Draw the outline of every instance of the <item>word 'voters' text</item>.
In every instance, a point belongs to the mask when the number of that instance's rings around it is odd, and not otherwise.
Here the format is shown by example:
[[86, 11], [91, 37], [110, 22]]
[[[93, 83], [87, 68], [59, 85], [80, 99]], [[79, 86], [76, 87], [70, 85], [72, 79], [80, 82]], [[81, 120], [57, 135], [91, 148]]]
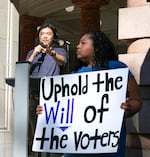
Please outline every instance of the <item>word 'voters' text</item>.
[[[45, 100], [49, 100], [53, 97], [55, 102], [57, 102], [60, 95], [62, 97], [80, 95], [84, 95], [88, 93], [90, 88], [92, 85], [96, 92], [101, 92], [101, 90], [105, 90], [105, 92], [107, 92], [121, 89], [123, 85], [122, 84], [123, 79], [121, 76], [111, 77], [108, 72], [107, 72], [102, 75], [99, 73], [98, 72], [95, 76], [94, 74], [94, 79], [91, 83], [91, 79], [88, 74], [84, 75], [78, 75], [76, 80], [77, 81], [70, 84], [69, 85], [68, 80], [64, 80], [66, 79], [62, 77], [58, 78], [60, 79], [60, 82], [58, 84], [56, 79], [56, 82], [55, 79], [52, 77], [49, 78], [48, 83], [46, 83], [46, 78], [42, 79], [42, 95], [44, 99]], [[48, 90], [45, 90], [45, 88], [48, 88]]]

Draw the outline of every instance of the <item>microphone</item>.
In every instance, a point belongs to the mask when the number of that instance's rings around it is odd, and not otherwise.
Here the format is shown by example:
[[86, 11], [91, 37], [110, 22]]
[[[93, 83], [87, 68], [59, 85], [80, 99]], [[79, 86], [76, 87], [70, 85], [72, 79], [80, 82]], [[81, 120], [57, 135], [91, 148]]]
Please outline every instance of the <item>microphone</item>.
[[48, 46], [46, 45], [42, 42], [41, 42], [38, 44], [44, 48], [46, 48]]
[[[44, 48], [48, 47], [42, 42], [40, 42], [39, 45]], [[39, 52], [37, 52], [36, 56], [42, 53], [43, 54], [41, 51]]]
[[69, 42], [71, 41], [66, 40], [66, 42], [64, 42], [68, 45], [72, 44]]

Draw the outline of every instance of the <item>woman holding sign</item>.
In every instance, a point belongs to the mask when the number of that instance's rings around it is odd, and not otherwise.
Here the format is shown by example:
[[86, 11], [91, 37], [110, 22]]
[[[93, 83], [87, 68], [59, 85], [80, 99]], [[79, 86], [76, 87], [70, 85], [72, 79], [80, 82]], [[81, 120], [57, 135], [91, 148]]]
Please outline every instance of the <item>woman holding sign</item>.
[[[119, 61], [113, 44], [112, 43], [103, 32], [99, 31], [89, 31], [85, 33], [84, 33], [81, 38], [78, 45], [77, 44], [76, 60], [74, 63], [77, 65], [73, 65], [74, 69], [73, 68], [73, 73], [91, 72], [92, 71], [104, 70], [122, 68], [126, 68], [127, 66], [123, 63]], [[136, 113], [140, 110], [142, 103], [140, 96], [138, 87], [136, 82], [133, 76], [129, 70], [128, 78], [127, 91], [127, 95], [126, 102], [125, 102], [121, 104], [121, 110], [122, 108], [125, 112], [124, 118], [125, 116], [125, 118], [133, 116]], [[126, 143], [126, 133], [125, 124], [123, 121], [118, 147], [118, 151], [115, 153], [95, 154], [64, 154], [65, 157], [125, 157]], [[38, 115], [39, 114], [43, 111], [42, 106], [38, 106], [36, 111]]]

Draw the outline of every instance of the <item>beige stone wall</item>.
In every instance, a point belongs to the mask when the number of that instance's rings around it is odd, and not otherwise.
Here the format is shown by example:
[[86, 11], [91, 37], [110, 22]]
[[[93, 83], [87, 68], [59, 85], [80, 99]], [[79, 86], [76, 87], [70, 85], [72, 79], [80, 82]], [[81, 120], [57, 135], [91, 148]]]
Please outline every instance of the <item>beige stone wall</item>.
[[147, 2], [147, 0], [127, 0], [127, 6], [130, 7], [136, 7], [141, 6], [139, 7], [143, 6], [150, 5], [150, 2]]
[[150, 5], [148, 5], [146, 6], [137, 7], [121, 8], [119, 10], [119, 15], [118, 34], [118, 38], [119, 40], [124, 39], [134, 39], [146, 37], [149, 37], [150, 33], [150, 28], [149, 30], [150, 22]]
[[18, 13], [14, 7], [10, 2], [9, 0], [0, 0], [0, 52], [0, 64], [1, 62], [0, 71], [0, 156], [3, 157], [12, 157], [13, 152], [13, 111], [14, 113], [13, 95], [14, 91], [12, 87], [8, 86], [5, 82], [5, 78], [14, 77], [15, 73], [15, 64], [17, 60], [18, 56], [18, 39], [19, 35], [18, 31], [19, 23], [19, 17]]
[[127, 50], [127, 54], [121, 54], [120, 53], [119, 58], [122, 62], [126, 63], [134, 75], [138, 84], [139, 84], [141, 94], [143, 102], [143, 105], [141, 111], [131, 118], [126, 121], [127, 123], [127, 152], [126, 157], [149, 157], [150, 155], [150, 131], [149, 122], [150, 116], [149, 118], [150, 102], [150, 85], [143, 86], [140, 84], [141, 68], [150, 47], [150, 3], [145, 0], [127, 0], [127, 8], [123, 8], [119, 9], [119, 22], [118, 39], [123, 40], [121, 39], [128, 41], [130, 44]]

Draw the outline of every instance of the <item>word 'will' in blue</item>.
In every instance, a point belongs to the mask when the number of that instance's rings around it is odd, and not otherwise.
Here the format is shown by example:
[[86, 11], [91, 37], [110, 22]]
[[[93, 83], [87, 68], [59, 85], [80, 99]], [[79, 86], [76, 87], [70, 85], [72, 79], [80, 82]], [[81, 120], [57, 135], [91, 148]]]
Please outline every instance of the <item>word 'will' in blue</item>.
[[50, 119], [52, 119], [53, 124], [54, 123], [58, 122], [56, 123], [60, 122], [60, 124], [66, 123], [64, 124], [72, 123], [73, 121], [73, 116], [74, 104], [74, 100], [73, 98], [71, 102], [69, 98], [68, 100], [67, 103], [68, 104], [64, 106], [66, 107], [62, 107], [60, 104], [60, 101], [57, 102], [57, 105], [55, 109], [54, 110], [54, 106], [50, 107], [49, 111], [45, 102], [44, 104], [44, 108], [45, 114], [46, 124], [48, 124]]

